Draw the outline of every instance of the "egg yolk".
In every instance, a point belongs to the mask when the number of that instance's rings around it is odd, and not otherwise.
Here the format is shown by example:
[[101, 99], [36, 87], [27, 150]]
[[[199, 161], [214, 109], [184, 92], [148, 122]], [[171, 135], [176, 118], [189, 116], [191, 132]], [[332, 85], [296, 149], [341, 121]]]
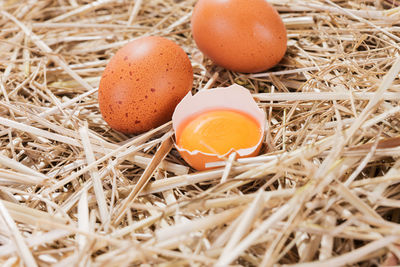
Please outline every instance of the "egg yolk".
[[236, 150], [253, 147], [257, 145], [261, 136], [261, 130], [256, 120], [248, 115], [237, 111], [227, 110], [215, 110], [203, 113], [189, 120], [183, 126], [177, 141], [178, 146], [187, 150], [192, 151], [197, 150], [206, 153], [222, 155], [228, 152], [232, 149]]

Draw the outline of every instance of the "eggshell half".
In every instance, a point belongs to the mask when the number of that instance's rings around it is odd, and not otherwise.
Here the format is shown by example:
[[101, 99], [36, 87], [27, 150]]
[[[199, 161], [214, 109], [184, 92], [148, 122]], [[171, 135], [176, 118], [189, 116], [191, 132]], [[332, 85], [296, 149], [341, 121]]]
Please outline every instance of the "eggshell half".
[[[180, 126], [185, 122], [187, 118], [210, 110], [223, 109], [236, 110], [247, 114], [255, 119], [258, 123], [262, 133], [256, 146], [237, 150], [237, 158], [255, 156], [259, 153], [262, 143], [265, 126], [265, 112], [258, 107], [251, 94], [247, 89], [241, 86], [235, 84], [228, 87], [223, 87], [201, 91], [194, 95], [189, 92], [176, 107], [172, 117], [173, 128], [175, 132], [176, 137], [179, 137]], [[206, 163], [218, 162], [225, 159], [234, 151], [232, 150], [223, 155], [204, 153], [196, 150], [194, 151], [189, 151], [176, 145], [175, 145], [184, 160], [197, 170], [203, 170], [207, 169]]]

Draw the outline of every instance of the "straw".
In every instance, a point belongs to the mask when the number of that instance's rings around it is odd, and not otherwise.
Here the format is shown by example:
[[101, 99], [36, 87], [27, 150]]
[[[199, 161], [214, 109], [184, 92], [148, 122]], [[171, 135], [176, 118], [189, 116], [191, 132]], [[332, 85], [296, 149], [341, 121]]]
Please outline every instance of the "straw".
[[[0, 6], [0, 265], [5, 266], [347, 266], [399, 265], [400, 179], [400, 106], [400, 1], [268, 0], [279, 12], [287, 31], [287, 53], [277, 66], [259, 73], [237, 73], [215, 65], [197, 46], [192, 36], [190, 19], [197, 0], [180, 1], [168, 0], [24, 1], [8, 0]], [[171, 121], [138, 135], [126, 134], [113, 130], [103, 119], [98, 106], [98, 88], [105, 67], [116, 51], [131, 40], [150, 35], [163, 36], [175, 42], [185, 51], [192, 63], [194, 74], [192, 93], [236, 83], [248, 89], [260, 108], [266, 112], [265, 139], [259, 156], [238, 159], [233, 153], [224, 161], [212, 163], [213, 169], [197, 172], [185, 162], [175, 148]]]

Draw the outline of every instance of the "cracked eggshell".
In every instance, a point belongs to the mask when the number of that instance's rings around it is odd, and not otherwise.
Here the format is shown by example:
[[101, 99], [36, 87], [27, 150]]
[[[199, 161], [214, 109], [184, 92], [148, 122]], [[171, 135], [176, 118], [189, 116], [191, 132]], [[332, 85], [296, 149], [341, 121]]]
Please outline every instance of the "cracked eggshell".
[[[265, 112], [258, 107], [251, 94], [247, 89], [241, 86], [235, 84], [228, 87], [223, 87], [201, 91], [194, 95], [189, 92], [176, 107], [172, 117], [173, 128], [175, 132], [176, 141], [181, 131], [180, 126], [184, 124], [188, 118], [211, 110], [222, 109], [234, 110], [242, 112], [254, 118], [258, 123], [261, 131], [261, 135], [256, 146], [237, 150], [237, 158], [256, 156], [259, 152], [263, 141], [265, 126]], [[197, 170], [203, 170], [207, 169], [206, 164], [225, 160], [233, 150], [223, 155], [204, 153], [196, 150], [192, 151], [187, 150], [175, 144], [175, 146], [184, 160]]]

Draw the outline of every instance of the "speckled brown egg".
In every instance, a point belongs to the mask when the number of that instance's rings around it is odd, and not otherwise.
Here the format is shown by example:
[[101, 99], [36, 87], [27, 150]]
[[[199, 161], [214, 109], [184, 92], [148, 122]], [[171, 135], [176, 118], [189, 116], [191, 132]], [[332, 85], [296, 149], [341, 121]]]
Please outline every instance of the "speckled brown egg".
[[191, 90], [193, 81], [193, 72], [190, 60], [182, 48], [172, 41], [162, 37], [152, 36], [150, 37], [143, 37], [130, 42], [124, 46], [111, 58], [102, 75], [99, 87], [99, 105], [101, 114], [110, 127], [124, 133], [139, 134], [161, 125], [169, 121], [176, 106], [185, 95]]

